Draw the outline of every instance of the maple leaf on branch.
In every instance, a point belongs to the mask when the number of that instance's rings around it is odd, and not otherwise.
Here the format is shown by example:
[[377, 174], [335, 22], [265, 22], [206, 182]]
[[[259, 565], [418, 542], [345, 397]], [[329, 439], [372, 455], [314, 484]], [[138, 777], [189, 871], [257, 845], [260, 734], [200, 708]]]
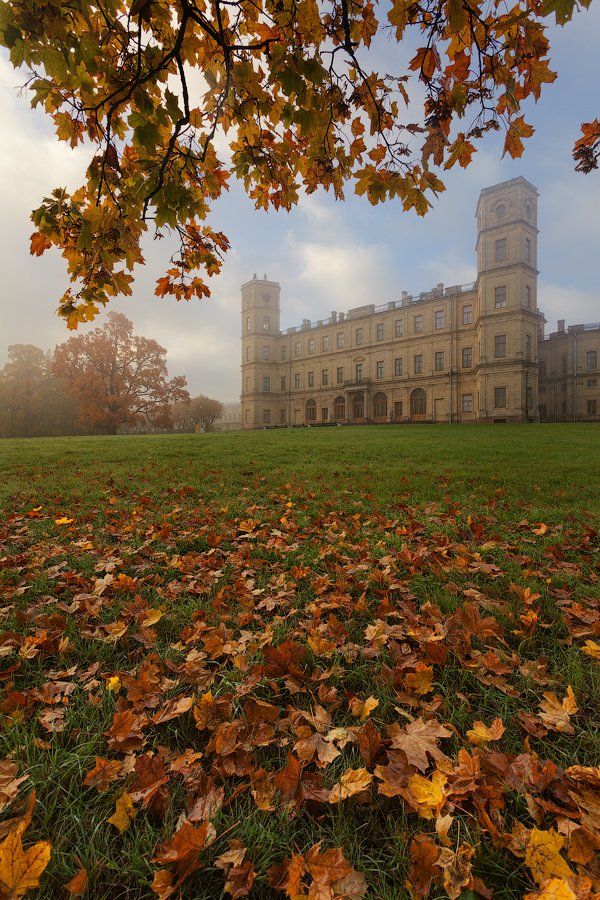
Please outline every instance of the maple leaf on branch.
[[[194, 0], [114, 0], [107, 11], [98, 5], [25, 0], [0, 6], [0, 40], [15, 67], [25, 66], [32, 105], [41, 107], [53, 121], [58, 139], [75, 148], [84, 144], [94, 151], [78, 190], [57, 189], [34, 210], [31, 254], [40, 255], [53, 246], [62, 251], [71, 283], [58, 305], [70, 329], [93, 319], [117, 294], [131, 294], [134, 267], [143, 264], [142, 243], [146, 237], [171, 235], [178, 245], [166, 273], [157, 280], [156, 295], [188, 300], [211, 295], [206, 279], [219, 274], [229, 245], [226, 236], [207, 224], [214, 205], [235, 176], [259, 209], [291, 209], [303, 194], [322, 188], [341, 200], [348, 185], [374, 204], [397, 198], [404, 209], [423, 216], [444, 187], [438, 173], [457, 164], [466, 169], [481, 138], [491, 130], [505, 131], [504, 152], [518, 158], [533, 130], [523, 117], [522, 104], [557, 76], [549, 67], [548, 15], [564, 25], [582, 0], [549, 0], [484, 7], [478, 0], [393, 0], [390, 4], [328, 0], [323, 3], [288, 3], [199, 3]], [[405, 72], [379, 73], [374, 38], [389, 27], [396, 43], [415, 40], [417, 49]], [[594, 123], [587, 123], [574, 152], [579, 171], [598, 167], [598, 144]], [[198, 99], [190, 88], [194, 74], [203, 76], [203, 93]]]

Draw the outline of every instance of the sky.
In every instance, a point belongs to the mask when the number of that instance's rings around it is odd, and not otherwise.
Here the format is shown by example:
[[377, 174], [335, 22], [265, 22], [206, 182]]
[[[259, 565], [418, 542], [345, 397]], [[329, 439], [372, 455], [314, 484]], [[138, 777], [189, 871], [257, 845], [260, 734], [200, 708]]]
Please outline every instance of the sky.
[[[380, 303], [399, 298], [403, 289], [415, 295], [439, 283], [462, 284], [475, 280], [475, 207], [481, 189], [521, 174], [539, 188], [538, 302], [548, 321], [546, 331], [554, 330], [557, 317], [571, 324], [600, 321], [600, 171], [585, 176], [575, 172], [570, 149], [579, 135], [579, 123], [599, 117], [600, 54], [596, 51], [600, 24], [600, 2], [594, 3], [564, 28], [550, 28], [552, 68], [559, 72], [556, 82], [545, 87], [540, 103], [525, 105], [526, 119], [537, 129], [520, 160], [501, 159], [503, 136], [487, 134], [467, 171], [456, 168], [445, 174], [446, 189], [424, 219], [404, 211], [396, 200], [375, 207], [348, 191], [345, 203], [338, 203], [323, 191], [304, 197], [292, 213], [258, 212], [237, 183], [214, 207], [210, 224], [228, 235], [231, 245], [221, 276], [210, 279], [211, 299], [184, 303], [154, 296], [155, 279], [164, 273], [170, 253], [165, 241], [145, 244], [146, 267], [137, 269], [133, 297], [116, 299], [110, 308], [125, 313], [133, 322], [137, 333], [157, 339], [166, 349], [170, 374], [186, 376], [191, 395], [203, 393], [226, 402], [236, 402], [240, 389], [240, 285], [255, 273], [281, 283], [281, 328], [368, 303]], [[0, 293], [0, 366], [6, 361], [8, 344], [31, 343], [48, 350], [70, 337], [64, 322], [56, 317], [57, 302], [67, 285], [64, 263], [58, 251], [49, 251], [40, 259], [29, 256], [30, 212], [56, 186], [78, 187], [90, 157], [89, 150], [73, 150], [55, 139], [50, 121], [41, 111], [31, 110], [27, 97], [18, 95], [25, 73], [14, 70], [0, 50], [0, 239], [2, 266]], [[382, 68], [399, 72], [393, 43], [378, 45]], [[83, 332], [103, 322], [103, 313], [90, 325], [80, 326]]]

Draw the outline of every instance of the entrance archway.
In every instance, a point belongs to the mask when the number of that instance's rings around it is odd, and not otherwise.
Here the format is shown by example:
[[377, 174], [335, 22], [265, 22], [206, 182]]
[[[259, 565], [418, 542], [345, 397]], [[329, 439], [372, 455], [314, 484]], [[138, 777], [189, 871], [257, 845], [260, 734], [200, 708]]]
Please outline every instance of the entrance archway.
[[305, 408], [305, 421], [311, 423], [316, 421], [316, 401], [311, 399], [306, 401]]
[[352, 399], [352, 418], [355, 420], [364, 419], [365, 415], [365, 402], [363, 393], [355, 393]]
[[385, 419], [387, 416], [388, 407], [387, 396], [384, 392], [376, 392], [373, 397], [373, 415], [375, 419]]
[[345, 397], [341, 395], [335, 398], [333, 406], [333, 417], [335, 421], [343, 421], [346, 417], [346, 404]]
[[426, 394], [424, 390], [419, 387], [411, 392], [410, 399], [410, 416], [412, 421], [424, 421], [426, 418]]

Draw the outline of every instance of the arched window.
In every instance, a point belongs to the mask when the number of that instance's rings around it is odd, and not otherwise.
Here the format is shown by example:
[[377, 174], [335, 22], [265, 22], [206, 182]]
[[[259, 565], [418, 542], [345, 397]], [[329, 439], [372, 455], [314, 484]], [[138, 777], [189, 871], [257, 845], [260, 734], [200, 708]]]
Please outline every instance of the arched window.
[[413, 390], [410, 396], [410, 411], [411, 417], [424, 417], [426, 414], [426, 395], [424, 389], [418, 388]]
[[343, 421], [346, 417], [346, 407], [345, 400], [344, 396], [339, 396], [335, 398], [333, 406], [333, 417], [335, 421]]
[[355, 420], [363, 419], [365, 416], [365, 410], [364, 393], [355, 393], [352, 398], [352, 418]]
[[307, 422], [316, 422], [316, 402], [313, 400], [307, 400], [305, 407], [305, 418]]
[[383, 392], [376, 392], [373, 398], [373, 413], [374, 417], [378, 418], [387, 417], [387, 395]]

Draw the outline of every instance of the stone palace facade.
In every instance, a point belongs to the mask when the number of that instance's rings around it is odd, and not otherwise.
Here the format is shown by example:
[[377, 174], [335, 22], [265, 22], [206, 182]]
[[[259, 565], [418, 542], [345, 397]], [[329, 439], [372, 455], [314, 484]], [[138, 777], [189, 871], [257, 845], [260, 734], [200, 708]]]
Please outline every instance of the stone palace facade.
[[544, 340], [544, 318], [537, 303], [537, 191], [531, 183], [520, 177], [482, 190], [477, 207], [477, 280], [474, 284], [447, 287], [442, 284], [416, 297], [403, 292], [401, 299], [380, 305], [368, 304], [280, 331], [280, 284], [255, 277], [242, 286], [242, 369], [241, 424], [244, 429], [296, 425], [403, 422], [496, 422], [557, 421], [600, 418], [599, 364], [600, 326], [559, 326], [558, 332]]

